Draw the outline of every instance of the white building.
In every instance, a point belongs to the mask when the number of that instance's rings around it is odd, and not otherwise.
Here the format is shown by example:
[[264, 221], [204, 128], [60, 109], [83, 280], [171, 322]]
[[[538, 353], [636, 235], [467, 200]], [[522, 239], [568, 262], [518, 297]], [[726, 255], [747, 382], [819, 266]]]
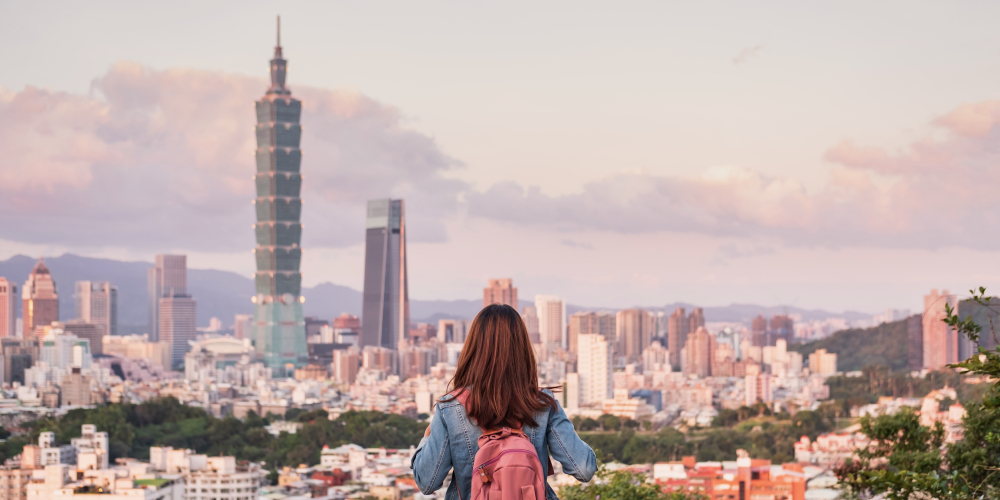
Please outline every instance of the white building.
[[182, 476], [185, 484], [184, 500], [250, 500], [258, 497], [257, 492], [264, 475], [259, 465], [251, 462], [244, 466], [237, 466], [235, 457], [209, 457], [205, 455], [195, 454], [190, 450], [183, 449], [175, 450], [170, 447], [150, 447], [150, 465], [153, 470]]
[[578, 336], [577, 342], [579, 351], [577, 360], [580, 392], [579, 406], [601, 405], [607, 399], [612, 399], [612, 347], [604, 337], [598, 334], [582, 334]]
[[538, 295], [535, 299], [535, 304], [539, 325], [539, 333], [541, 342], [546, 345], [549, 352], [558, 348], [567, 348], [566, 329], [566, 311], [565, 302], [557, 296]]

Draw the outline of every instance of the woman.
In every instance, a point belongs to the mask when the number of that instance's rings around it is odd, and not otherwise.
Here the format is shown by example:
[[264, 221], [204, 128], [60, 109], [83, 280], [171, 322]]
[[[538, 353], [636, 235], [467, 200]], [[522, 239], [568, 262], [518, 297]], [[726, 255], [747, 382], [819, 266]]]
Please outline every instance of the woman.
[[[439, 399], [434, 417], [412, 459], [415, 482], [422, 492], [429, 495], [440, 488], [450, 469], [454, 469], [453, 479], [444, 500], [471, 499], [472, 466], [478, 447], [477, 441], [483, 429], [499, 429], [505, 427], [522, 430], [534, 446], [540, 461], [549, 473], [550, 457], [560, 462], [564, 472], [583, 482], [589, 481], [596, 471], [596, 456], [592, 449], [581, 440], [551, 391], [538, 388], [536, 361], [527, 330], [519, 314], [511, 306], [494, 304], [484, 308], [473, 321], [459, 359], [452, 385], [453, 389], [465, 388], [468, 392], [464, 407], [452, 394]], [[554, 500], [558, 498], [546, 483], [546, 500]]]

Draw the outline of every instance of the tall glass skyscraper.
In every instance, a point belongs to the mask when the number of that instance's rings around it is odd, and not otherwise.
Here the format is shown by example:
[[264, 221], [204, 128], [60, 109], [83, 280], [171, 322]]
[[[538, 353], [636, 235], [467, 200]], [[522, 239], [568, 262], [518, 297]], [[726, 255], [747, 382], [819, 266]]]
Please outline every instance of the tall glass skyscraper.
[[379, 199], [369, 201], [367, 207], [366, 232], [365, 270], [363, 298], [361, 346], [377, 346], [396, 350], [404, 346], [409, 326], [409, 312], [406, 255], [404, 200]]
[[300, 220], [302, 202], [300, 195], [302, 177], [300, 173], [301, 101], [293, 98], [285, 85], [287, 63], [282, 54], [279, 17], [278, 40], [270, 67], [271, 85], [262, 99], [256, 102], [256, 192], [256, 238], [255, 309], [252, 338], [257, 351], [267, 366], [278, 372], [287, 365], [302, 366], [308, 361], [305, 328], [302, 306], [300, 265], [301, 257], [300, 243], [302, 226]]

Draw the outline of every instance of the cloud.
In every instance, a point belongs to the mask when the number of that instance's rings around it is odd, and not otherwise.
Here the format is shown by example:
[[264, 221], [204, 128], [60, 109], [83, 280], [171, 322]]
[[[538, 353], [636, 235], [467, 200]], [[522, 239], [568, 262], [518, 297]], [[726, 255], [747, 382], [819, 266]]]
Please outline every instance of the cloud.
[[773, 247], [760, 245], [744, 246], [730, 243], [721, 245], [717, 248], [717, 253], [710, 262], [711, 265], [723, 265], [727, 264], [729, 260], [754, 257], [773, 254], [777, 252]]
[[[5, 154], [0, 167], [0, 221], [4, 239], [29, 243], [68, 243], [93, 247], [116, 246], [148, 250], [178, 248], [209, 251], [228, 251], [252, 248], [254, 149], [254, 101], [261, 97], [267, 84], [263, 78], [185, 69], [155, 71], [133, 63], [119, 63], [93, 82], [91, 95], [78, 95], [30, 87], [18, 92], [0, 89], [0, 148]], [[440, 241], [446, 238], [442, 219], [455, 212], [464, 182], [444, 178], [443, 174], [462, 165], [439, 150], [432, 138], [402, 127], [400, 111], [354, 92], [292, 86], [294, 96], [303, 100], [303, 247], [343, 247], [362, 241], [365, 200], [382, 197], [404, 197], [407, 201], [411, 239]]]
[[591, 244], [584, 242], [580, 242], [568, 239], [564, 239], [560, 241], [560, 245], [566, 246], [572, 248], [577, 248], [587, 250], [592, 250], [595, 248]]
[[747, 62], [751, 59], [756, 56], [759, 51], [763, 48], [763, 45], [755, 45], [755, 46], [747, 48], [743, 50], [732, 59], [733, 65], [739, 65]]
[[796, 180], [771, 176], [737, 166], [712, 167], [699, 177], [660, 176], [636, 173], [622, 173], [585, 184], [581, 192], [552, 197], [535, 188], [506, 182], [467, 196], [470, 215], [521, 224], [541, 225], [559, 231], [597, 230], [621, 233], [683, 232], [723, 236], [771, 237], [792, 245], [904, 247], [931, 249], [954, 246], [993, 251], [1000, 243], [1000, 200], [995, 189], [1000, 183], [1000, 131], [996, 126], [1000, 112], [1000, 101], [965, 105], [931, 122], [943, 131], [940, 138], [924, 137], [897, 151], [845, 141], [830, 148], [823, 157], [834, 163], [828, 183], [813, 192]]

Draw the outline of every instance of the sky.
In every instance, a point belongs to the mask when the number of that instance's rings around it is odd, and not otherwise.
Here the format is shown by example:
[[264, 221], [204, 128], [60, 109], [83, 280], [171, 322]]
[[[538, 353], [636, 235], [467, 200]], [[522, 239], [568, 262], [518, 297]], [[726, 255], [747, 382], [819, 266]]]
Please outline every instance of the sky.
[[282, 15], [282, 39], [293, 95], [303, 100], [303, 279], [309, 285], [328, 281], [360, 289], [363, 276], [363, 207], [368, 198], [403, 197], [407, 206], [410, 296], [422, 299], [475, 299], [489, 278], [512, 277], [522, 296], [557, 294], [574, 304], [608, 307], [659, 306], [677, 301], [708, 305], [747, 303], [875, 312], [888, 308], [918, 309], [930, 288], [965, 289], [1000, 285], [1000, 200], [1000, 34], [990, 22], [1000, 14], [1000, 4], [981, 2], [837, 2], [824, 5], [795, 2], [347, 2], [81, 3], [57, 2], [6, 4], [0, 38], [0, 256], [77, 254], [147, 261], [156, 253], [187, 252], [190, 266], [253, 273], [253, 101], [262, 97], [275, 41], [275, 15]]

